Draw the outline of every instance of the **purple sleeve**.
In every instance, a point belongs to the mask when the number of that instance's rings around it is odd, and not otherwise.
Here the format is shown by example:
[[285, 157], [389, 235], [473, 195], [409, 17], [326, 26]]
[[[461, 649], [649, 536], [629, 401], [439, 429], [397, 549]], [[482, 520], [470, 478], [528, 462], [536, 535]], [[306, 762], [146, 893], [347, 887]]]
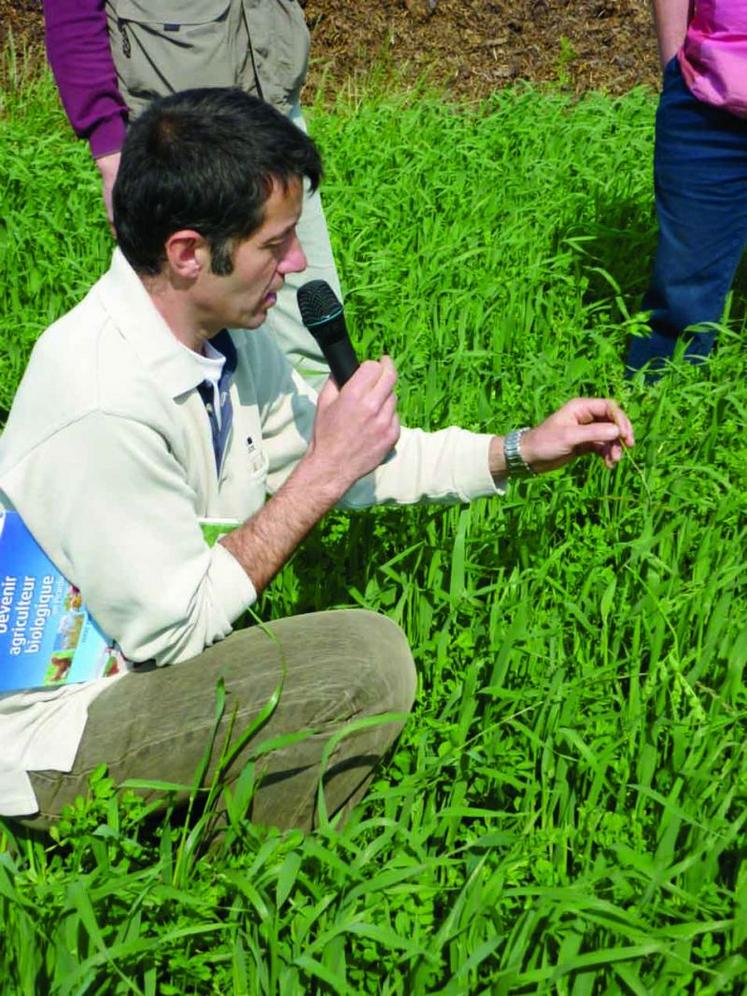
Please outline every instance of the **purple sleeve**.
[[127, 119], [127, 107], [117, 87], [117, 79], [110, 48], [104, 0], [44, 0], [45, 30], [47, 53], [65, 111], [76, 134], [88, 140], [94, 158], [117, 152], [123, 144]]

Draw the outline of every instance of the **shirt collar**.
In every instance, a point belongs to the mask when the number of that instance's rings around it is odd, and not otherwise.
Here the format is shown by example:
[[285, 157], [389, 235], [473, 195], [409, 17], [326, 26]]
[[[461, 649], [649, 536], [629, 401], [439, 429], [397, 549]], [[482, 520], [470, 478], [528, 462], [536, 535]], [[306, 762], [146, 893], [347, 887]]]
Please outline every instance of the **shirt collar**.
[[[196, 355], [190, 350], [183, 348], [155, 306], [142, 282], [118, 248], [114, 252], [110, 267], [93, 289], [113, 323], [160, 385], [174, 398], [195, 389], [204, 380], [204, 372]], [[224, 329], [211, 339], [211, 344], [226, 356], [224, 375], [232, 373], [236, 366], [236, 350], [229, 332]]]

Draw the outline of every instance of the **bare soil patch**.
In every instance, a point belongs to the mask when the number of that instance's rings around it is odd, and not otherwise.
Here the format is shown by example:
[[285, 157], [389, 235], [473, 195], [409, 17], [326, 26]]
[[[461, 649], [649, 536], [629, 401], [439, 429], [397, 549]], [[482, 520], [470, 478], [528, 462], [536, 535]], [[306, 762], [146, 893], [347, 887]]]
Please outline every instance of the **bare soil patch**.
[[353, 80], [381, 61], [395, 69], [403, 80], [413, 82], [426, 74], [458, 99], [481, 98], [515, 80], [558, 83], [577, 94], [595, 88], [619, 95], [639, 84], [658, 86], [658, 60], [648, 0], [435, 0], [381, 0], [364, 4], [327, 0], [308, 0], [305, 13], [312, 30], [314, 64], [310, 81], [313, 87], [322, 73], [339, 84]]

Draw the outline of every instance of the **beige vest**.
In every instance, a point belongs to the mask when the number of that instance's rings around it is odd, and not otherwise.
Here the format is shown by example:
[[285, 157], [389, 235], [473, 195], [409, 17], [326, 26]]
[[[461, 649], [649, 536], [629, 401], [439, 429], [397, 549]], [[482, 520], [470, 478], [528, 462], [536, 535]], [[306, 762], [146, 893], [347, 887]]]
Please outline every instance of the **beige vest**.
[[308, 65], [309, 35], [301, 7], [295, 0], [105, 0], [111, 50], [118, 77], [119, 89], [134, 117], [153, 99], [179, 90], [207, 86], [237, 86], [266, 100], [286, 113], [298, 100]]

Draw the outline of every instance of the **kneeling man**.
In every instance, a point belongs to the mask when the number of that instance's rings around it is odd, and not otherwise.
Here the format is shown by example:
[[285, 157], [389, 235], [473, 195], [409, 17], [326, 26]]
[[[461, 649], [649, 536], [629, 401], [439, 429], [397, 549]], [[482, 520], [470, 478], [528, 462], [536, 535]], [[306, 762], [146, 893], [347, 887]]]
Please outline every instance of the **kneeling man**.
[[[403, 632], [385, 617], [352, 609], [296, 617], [230, 634], [235, 623], [328, 509], [387, 502], [464, 501], [500, 493], [513, 469], [552, 470], [582, 452], [597, 451], [611, 467], [633, 440], [630, 422], [611, 400], [573, 400], [536, 428], [504, 438], [449, 428], [432, 434], [400, 427], [396, 411], [395, 370], [389, 358], [364, 362], [340, 391], [330, 380], [318, 396], [293, 371], [263, 325], [287, 274], [304, 270], [305, 257], [296, 235], [305, 182], [316, 189], [322, 166], [315, 144], [279, 112], [236, 89], [181, 92], [153, 104], [129, 129], [114, 193], [114, 216], [118, 245], [111, 266], [79, 305], [44, 332], [33, 352], [0, 442], [0, 490], [60, 570], [80, 589], [94, 618], [133, 662], [155, 662], [118, 678], [0, 697], [0, 812], [45, 827], [85, 788], [90, 770], [105, 762], [112, 776], [189, 783], [214, 727], [215, 680], [222, 675], [227, 689], [226, 719], [239, 731], [259, 715], [282, 678], [280, 699], [260, 738], [306, 729], [309, 735], [267, 755], [250, 817], [262, 823], [312, 828], [321, 761], [329, 737], [358, 717], [410, 711], [417, 683], [412, 660]], [[361, 796], [377, 762], [401, 729], [401, 720], [367, 725], [336, 743], [324, 775], [327, 811], [342, 814]], [[199, 528], [201, 518], [232, 519], [240, 525], [210, 548]], [[227, 777], [237, 777], [252, 742]]]

